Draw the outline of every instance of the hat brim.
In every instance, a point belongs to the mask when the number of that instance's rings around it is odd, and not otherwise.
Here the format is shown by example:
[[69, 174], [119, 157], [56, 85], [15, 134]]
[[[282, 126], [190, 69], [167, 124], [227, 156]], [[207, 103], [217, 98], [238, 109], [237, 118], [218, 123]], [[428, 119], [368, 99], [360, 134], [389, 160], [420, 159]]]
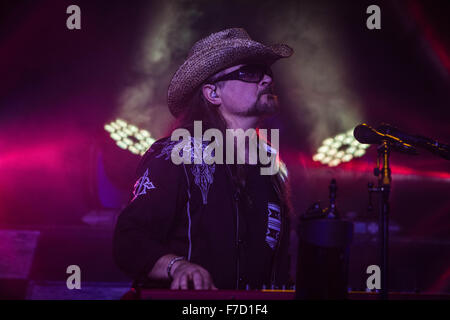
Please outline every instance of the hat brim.
[[189, 57], [177, 71], [170, 82], [167, 99], [169, 110], [176, 117], [180, 115], [195, 91], [204, 81], [216, 73], [237, 64], [250, 62], [271, 65], [280, 58], [286, 58], [292, 55], [293, 49], [284, 44], [278, 44], [267, 46], [255, 41], [238, 39], [238, 41], [224, 41], [220, 47], [212, 48], [207, 48]]

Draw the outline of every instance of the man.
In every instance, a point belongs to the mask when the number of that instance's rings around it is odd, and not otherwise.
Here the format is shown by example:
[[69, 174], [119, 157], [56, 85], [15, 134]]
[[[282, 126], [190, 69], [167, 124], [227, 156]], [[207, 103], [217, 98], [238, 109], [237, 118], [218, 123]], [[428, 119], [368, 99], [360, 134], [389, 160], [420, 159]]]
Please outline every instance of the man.
[[[166, 282], [171, 289], [257, 289], [274, 286], [280, 287], [289, 281], [288, 271], [289, 211], [286, 187], [281, 173], [270, 175], [260, 175], [260, 163], [250, 165], [248, 147], [245, 154], [246, 162], [242, 165], [209, 163], [174, 164], [171, 158], [173, 149], [177, 143], [168, 137], [155, 142], [143, 158], [138, 170], [138, 178], [133, 193], [133, 199], [119, 216], [114, 236], [114, 255], [117, 265], [138, 283], [145, 283], [149, 280]], [[187, 59], [174, 75], [168, 89], [168, 107], [177, 120], [177, 127], [192, 131], [192, 125], [195, 120], [202, 121], [203, 128], [215, 128], [223, 132], [228, 129], [254, 129], [261, 119], [276, 112], [278, 107], [277, 98], [273, 93], [273, 76], [270, 65], [280, 58], [289, 57], [293, 51], [286, 45], [266, 46], [251, 39], [244, 29], [233, 28], [214, 33], [199, 41], [193, 46]], [[192, 146], [199, 142], [204, 151], [206, 142], [193, 139]], [[277, 152], [265, 144], [268, 153]], [[184, 148], [185, 153], [194, 149]]]

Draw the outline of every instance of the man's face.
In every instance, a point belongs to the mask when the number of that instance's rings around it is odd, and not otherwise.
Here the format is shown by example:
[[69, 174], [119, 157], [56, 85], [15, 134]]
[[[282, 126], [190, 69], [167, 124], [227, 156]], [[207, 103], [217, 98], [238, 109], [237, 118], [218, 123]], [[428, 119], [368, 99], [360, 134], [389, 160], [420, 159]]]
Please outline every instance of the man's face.
[[[278, 108], [278, 100], [273, 91], [273, 79], [265, 73], [263, 77], [258, 83], [245, 82], [240, 80], [228, 80], [224, 81], [218, 90], [220, 90], [221, 106], [221, 112], [234, 115], [253, 117], [260, 117], [266, 115], [270, 115], [276, 112]], [[214, 76], [216, 78], [228, 74], [245, 65], [241, 64], [223, 70]]]

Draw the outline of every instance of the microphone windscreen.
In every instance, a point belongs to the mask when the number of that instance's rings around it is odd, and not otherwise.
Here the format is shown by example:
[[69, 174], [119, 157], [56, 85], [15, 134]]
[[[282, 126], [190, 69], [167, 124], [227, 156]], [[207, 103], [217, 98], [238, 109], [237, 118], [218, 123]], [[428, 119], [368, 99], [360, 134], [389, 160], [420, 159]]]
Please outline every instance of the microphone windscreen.
[[361, 143], [366, 144], [378, 144], [380, 141], [380, 137], [378, 133], [372, 128], [366, 124], [362, 124], [355, 127], [353, 134], [356, 140]]

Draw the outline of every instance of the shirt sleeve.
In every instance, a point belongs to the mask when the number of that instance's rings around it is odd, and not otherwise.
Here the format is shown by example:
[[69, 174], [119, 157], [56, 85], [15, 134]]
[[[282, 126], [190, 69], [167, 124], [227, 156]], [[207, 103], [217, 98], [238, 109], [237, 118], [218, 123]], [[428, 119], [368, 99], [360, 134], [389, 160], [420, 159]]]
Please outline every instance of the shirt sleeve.
[[152, 148], [144, 157], [137, 171], [139, 177], [135, 183], [131, 201], [119, 216], [115, 228], [113, 239], [113, 252], [114, 260], [121, 270], [136, 281], [145, 280], [156, 262], [161, 256], [171, 253], [168, 243], [170, 232], [176, 218], [176, 214], [180, 209], [179, 207], [185, 204], [182, 200], [185, 195], [182, 188], [186, 188], [183, 166], [173, 164], [170, 157], [159, 155], [157, 149]]

